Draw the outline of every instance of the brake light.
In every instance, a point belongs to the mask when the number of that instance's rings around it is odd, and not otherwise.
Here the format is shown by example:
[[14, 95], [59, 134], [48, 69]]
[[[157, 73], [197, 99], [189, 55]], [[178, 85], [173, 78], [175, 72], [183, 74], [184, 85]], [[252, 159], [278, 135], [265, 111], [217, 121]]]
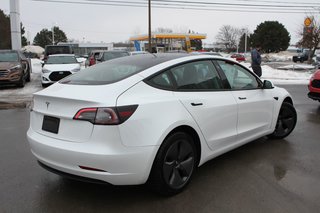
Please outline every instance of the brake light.
[[97, 125], [116, 125], [120, 124], [124, 122], [129, 118], [130, 118], [135, 111], [137, 109], [138, 105], [132, 105], [128, 106], [113, 107], [93, 108], [88, 108], [80, 109], [76, 114], [73, 119], [76, 120], [85, 120]]

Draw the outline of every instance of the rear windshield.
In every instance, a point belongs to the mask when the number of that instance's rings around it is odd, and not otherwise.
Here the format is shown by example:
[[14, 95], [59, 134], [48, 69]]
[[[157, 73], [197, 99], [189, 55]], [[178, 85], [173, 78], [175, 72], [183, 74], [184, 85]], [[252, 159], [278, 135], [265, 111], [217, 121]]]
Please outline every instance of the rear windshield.
[[104, 52], [103, 55], [103, 61], [111, 60], [112, 59], [122, 57], [130, 55], [126, 52]]
[[56, 45], [58, 46], [47, 46], [45, 50], [46, 54], [46, 55], [59, 54], [71, 54], [72, 52], [72, 50], [70, 46], [62, 46]]
[[178, 54], [163, 56], [154, 55], [150, 54], [142, 54], [134, 56], [127, 57], [123, 57], [111, 60], [101, 63], [95, 65], [80, 71], [80, 72], [74, 74], [63, 79], [60, 83], [67, 84], [93, 85], [97, 85], [108, 84], [116, 82], [129, 77], [151, 67], [163, 62], [167, 61], [171, 59], [180, 57]]
[[75, 57], [71, 56], [52, 56], [47, 59], [46, 64], [71, 64], [78, 63], [78, 62]]
[[17, 62], [18, 60], [18, 54], [14, 52], [3, 52], [1, 53], [0, 54], [0, 62]]

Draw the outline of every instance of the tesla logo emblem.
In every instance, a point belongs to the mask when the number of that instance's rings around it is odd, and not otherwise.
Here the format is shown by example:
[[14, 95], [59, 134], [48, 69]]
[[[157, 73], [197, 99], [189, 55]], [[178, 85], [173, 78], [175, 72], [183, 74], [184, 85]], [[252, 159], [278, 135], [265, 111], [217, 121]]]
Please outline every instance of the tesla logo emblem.
[[47, 110], [50, 104], [50, 102], [45, 102], [47, 107]]

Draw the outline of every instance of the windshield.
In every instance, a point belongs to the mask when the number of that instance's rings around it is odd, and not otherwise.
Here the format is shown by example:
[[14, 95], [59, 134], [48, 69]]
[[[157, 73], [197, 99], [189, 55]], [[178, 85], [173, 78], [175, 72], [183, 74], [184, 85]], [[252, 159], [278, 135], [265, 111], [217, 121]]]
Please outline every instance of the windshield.
[[73, 64], [78, 63], [78, 62], [75, 57], [71, 56], [51, 56], [47, 59], [46, 64]]
[[122, 57], [130, 55], [126, 52], [104, 52], [103, 55], [103, 61], [111, 60], [112, 59]]
[[3, 52], [1, 53], [0, 54], [0, 62], [17, 62], [18, 60], [18, 54], [14, 52]]

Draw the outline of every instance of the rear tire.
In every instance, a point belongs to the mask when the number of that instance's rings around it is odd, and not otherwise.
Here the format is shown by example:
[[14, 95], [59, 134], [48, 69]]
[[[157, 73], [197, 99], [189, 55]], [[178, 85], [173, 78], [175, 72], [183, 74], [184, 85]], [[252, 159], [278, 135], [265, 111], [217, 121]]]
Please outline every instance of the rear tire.
[[284, 102], [281, 107], [279, 113], [276, 126], [274, 131], [272, 134], [268, 135], [269, 138], [276, 139], [280, 139], [284, 138], [290, 134], [294, 129], [297, 121], [297, 114], [295, 109], [293, 105], [289, 103], [285, 102]]
[[167, 196], [176, 194], [180, 192], [187, 186], [191, 179], [193, 173], [196, 167], [197, 157], [196, 149], [191, 136], [183, 132], [175, 132], [166, 138], [158, 151], [156, 158], [155, 158], [148, 182], [152, 189], [158, 193]]

